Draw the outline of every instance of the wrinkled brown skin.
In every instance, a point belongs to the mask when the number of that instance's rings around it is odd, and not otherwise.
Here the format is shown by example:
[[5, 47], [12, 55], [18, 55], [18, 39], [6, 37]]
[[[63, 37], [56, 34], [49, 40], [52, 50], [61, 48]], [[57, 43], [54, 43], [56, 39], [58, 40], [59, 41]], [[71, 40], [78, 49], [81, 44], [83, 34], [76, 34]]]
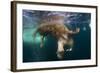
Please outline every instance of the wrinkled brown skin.
[[58, 43], [57, 56], [59, 59], [63, 59], [64, 53], [64, 46], [67, 45], [69, 45], [72, 49], [73, 45], [73, 39], [70, 37], [69, 36], [73, 34], [77, 34], [80, 30], [81, 29], [77, 28], [76, 31], [72, 31], [67, 28], [64, 24], [52, 24], [44, 23], [39, 26], [38, 27], [34, 34], [33, 33], [33, 37], [37, 37], [36, 36], [37, 31], [41, 36], [41, 42], [40, 46], [42, 49], [43, 45], [44, 37], [45, 37], [49, 34], [58, 39]]

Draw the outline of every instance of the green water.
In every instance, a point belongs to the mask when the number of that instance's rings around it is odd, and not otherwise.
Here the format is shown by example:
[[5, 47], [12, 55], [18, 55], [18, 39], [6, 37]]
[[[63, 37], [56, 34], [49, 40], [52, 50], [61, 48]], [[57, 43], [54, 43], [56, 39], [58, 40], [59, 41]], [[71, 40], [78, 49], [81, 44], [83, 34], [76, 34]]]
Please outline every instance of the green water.
[[[59, 60], [56, 55], [57, 45], [57, 41], [54, 37], [50, 36], [46, 37], [44, 41], [44, 45], [42, 49], [40, 46], [41, 38], [39, 34], [37, 34], [35, 39], [34, 40], [32, 35], [36, 29], [34, 28], [35, 29], [31, 28], [30, 28], [28, 29], [24, 29], [23, 32], [23, 62], [31, 62], [46, 61], [57, 61]], [[73, 36], [74, 41], [74, 45], [73, 50], [72, 52], [67, 52], [65, 51], [64, 59], [62, 60], [73, 60], [86, 59], [90, 59], [91, 57], [90, 49], [91, 51], [90, 45], [91, 47], [90, 42], [90, 31], [86, 32], [82, 31], [77, 35], [76, 34], [74, 38]]]

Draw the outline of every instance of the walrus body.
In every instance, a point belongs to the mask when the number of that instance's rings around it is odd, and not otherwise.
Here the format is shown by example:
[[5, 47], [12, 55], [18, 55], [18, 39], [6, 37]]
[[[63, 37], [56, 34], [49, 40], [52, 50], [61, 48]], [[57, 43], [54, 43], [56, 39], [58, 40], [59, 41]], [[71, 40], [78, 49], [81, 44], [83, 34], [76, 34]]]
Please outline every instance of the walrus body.
[[44, 23], [39, 26], [38, 27], [33, 36], [35, 37], [37, 32], [38, 33], [41, 35], [41, 42], [40, 47], [43, 47], [44, 36], [45, 37], [49, 35], [51, 35], [56, 38], [57, 38], [58, 43], [57, 41], [58, 44], [57, 55], [57, 56], [59, 59], [63, 59], [64, 53], [64, 46], [66, 45], [70, 46], [70, 49], [65, 50], [67, 51], [71, 51], [73, 46], [73, 40], [70, 36], [70, 35], [75, 34], [79, 32], [79, 28], [76, 29], [76, 31], [72, 31], [67, 28], [64, 24], [52, 24]]

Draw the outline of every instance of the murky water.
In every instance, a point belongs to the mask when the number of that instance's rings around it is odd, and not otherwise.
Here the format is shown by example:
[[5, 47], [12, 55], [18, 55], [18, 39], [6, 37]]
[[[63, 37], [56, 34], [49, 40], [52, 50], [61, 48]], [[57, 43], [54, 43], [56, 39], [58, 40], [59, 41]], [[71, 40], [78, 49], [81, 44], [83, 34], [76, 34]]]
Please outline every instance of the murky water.
[[66, 52], [65, 50], [64, 55], [64, 59], [62, 60], [75, 60], [86, 59], [90, 59], [91, 57], [91, 31], [90, 26], [91, 18], [91, 14], [89, 13], [85, 13], [69, 12], [65, 12], [49, 11], [43, 11], [29, 10], [25, 9], [24, 11], [23, 9], [23, 38], [22, 36], [23, 40], [23, 54], [22, 52], [23, 58], [23, 62], [32, 62], [49, 61], [59, 61], [59, 60], [56, 55], [56, 51], [58, 47], [57, 46], [57, 41], [54, 37], [50, 36], [46, 37], [45, 39], [43, 48], [40, 48], [40, 36], [38, 33], [37, 35], [35, 39], [35, 41], [32, 36], [32, 35], [35, 30], [36, 30], [36, 26], [40, 25], [38, 24], [40, 20], [42, 20], [43, 17], [49, 14], [56, 13], [60, 14], [64, 14], [64, 24], [67, 26], [69, 26], [69, 29], [74, 30], [78, 27], [79, 29], [80, 27], [80, 32], [78, 34], [74, 35], [73, 34], [74, 43], [73, 50], [70, 52]]
[[[23, 33], [23, 62], [31, 62], [46, 61], [57, 61], [59, 60], [56, 55], [57, 45], [57, 40], [54, 38], [50, 36], [49, 36], [46, 38], [45, 39], [43, 48], [40, 48], [40, 36], [39, 33], [35, 39], [34, 41], [32, 35], [34, 31], [34, 29], [25, 29]], [[64, 59], [62, 60], [73, 60], [86, 59], [90, 59], [91, 55], [90, 50], [91, 52], [90, 45], [91, 47], [90, 42], [90, 31], [80, 31], [80, 33], [74, 36], [73, 35], [74, 41], [74, 46], [72, 51], [70, 52], [66, 52], [65, 50]]]

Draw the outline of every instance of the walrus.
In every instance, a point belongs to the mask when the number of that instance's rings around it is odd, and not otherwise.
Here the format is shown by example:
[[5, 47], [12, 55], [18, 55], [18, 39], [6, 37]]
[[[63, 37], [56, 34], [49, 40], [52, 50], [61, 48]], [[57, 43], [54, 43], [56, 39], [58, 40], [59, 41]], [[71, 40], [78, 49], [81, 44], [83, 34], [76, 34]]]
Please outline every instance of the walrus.
[[42, 49], [43, 45], [43, 42], [45, 37], [49, 35], [51, 35], [57, 39], [58, 48], [57, 49], [57, 53], [56, 51], [57, 56], [59, 59], [63, 59], [64, 55], [64, 50], [65, 52], [64, 47], [66, 45], [70, 46], [70, 48], [65, 50], [68, 51], [72, 51], [73, 45], [74, 42], [72, 37], [70, 35], [76, 34], [79, 33], [80, 29], [78, 28], [77, 27], [75, 31], [73, 31], [68, 29], [68, 27], [63, 24], [60, 24], [56, 23], [58, 24], [51, 23], [53, 24], [47, 23], [43, 23], [39, 25], [36, 30], [33, 34], [33, 37], [36, 37], [36, 35], [38, 32], [41, 36], [41, 42], [40, 46]]

